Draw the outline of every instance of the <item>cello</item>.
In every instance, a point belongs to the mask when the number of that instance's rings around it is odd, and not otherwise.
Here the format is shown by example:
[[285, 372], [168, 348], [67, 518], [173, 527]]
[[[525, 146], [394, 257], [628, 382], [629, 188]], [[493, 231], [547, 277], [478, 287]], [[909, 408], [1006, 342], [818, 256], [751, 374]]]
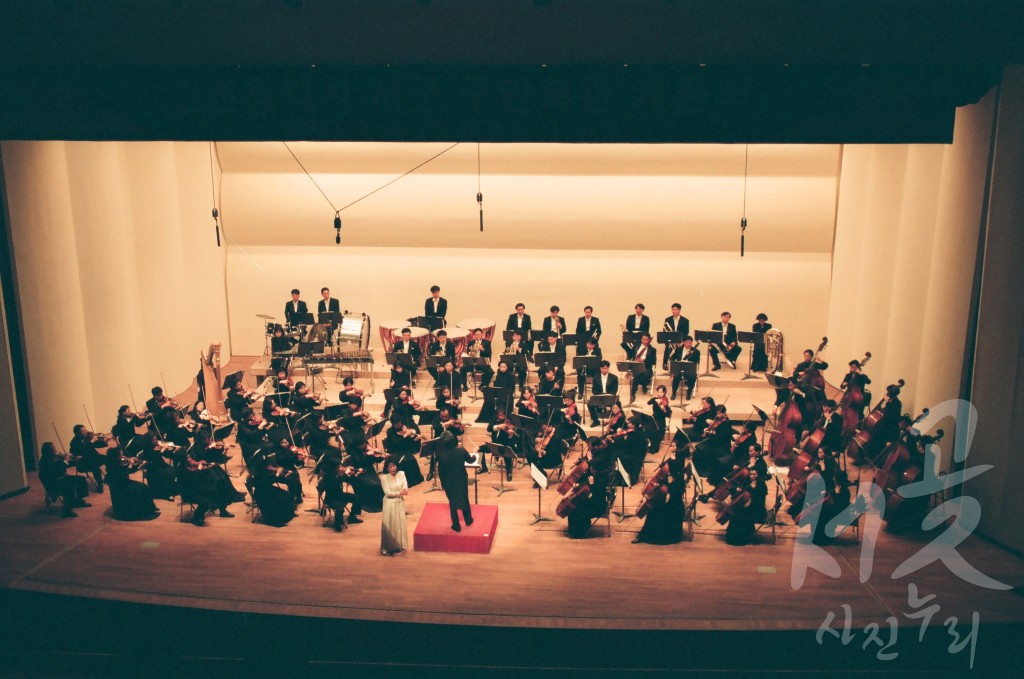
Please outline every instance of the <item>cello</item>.
[[790, 466], [794, 460], [793, 451], [796, 445], [798, 432], [802, 429], [803, 418], [799, 405], [794, 398], [798, 395], [805, 398], [804, 394], [792, 381], [787, 385], [791, 393], [779, 417], [774, 430], [770, 435], [771, 439], [770, 456], [777, 466]]
[[[863, 386], [855, 379], [851, 379], [839, 403], [843, 420], [843, 437], [850, 437], [860, 423], [865, 397]], [[872, 356], [871, 352], [865, 352], [865, 356], [859, 363], [860, 369], [869, 362]]]
[[663, 501], [667, 497], [669, 490], [667, 485], [663, 484], [656, 487], [652, 492], [648, 493], [645, 487], [645, 493], [635, 511], [636, 518], [645, 518], [657, 501]]
[[557, 515], [562, 518], [567, 518], [574, 509], [579, 501], [586, 500], [590, 493], [591, 489], [588, 484], [584, 483], [575, 488], [562, 499], [557, 506], [555, 511]]

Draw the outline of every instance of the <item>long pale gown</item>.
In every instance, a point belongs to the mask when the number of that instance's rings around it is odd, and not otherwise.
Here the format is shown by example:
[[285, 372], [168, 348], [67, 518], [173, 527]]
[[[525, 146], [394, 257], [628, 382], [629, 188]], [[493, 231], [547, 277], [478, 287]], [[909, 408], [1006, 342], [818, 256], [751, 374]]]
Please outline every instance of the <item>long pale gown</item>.
[[381, 535], [381, 550], [392, 553], [406, 549], [408, 544], [407, 535], [405, 504], [401, 491], [408, 488], [405, 472], [399, 471], [395, 476], [385, 473], [381, 475], [381, 485], [384, 493]]

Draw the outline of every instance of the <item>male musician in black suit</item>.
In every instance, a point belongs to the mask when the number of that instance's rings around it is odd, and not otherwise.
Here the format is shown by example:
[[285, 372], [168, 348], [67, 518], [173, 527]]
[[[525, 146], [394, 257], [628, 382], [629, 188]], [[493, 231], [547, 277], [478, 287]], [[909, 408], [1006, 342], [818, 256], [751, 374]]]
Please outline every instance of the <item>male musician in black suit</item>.
[[473, 525], [473, 520], [468, 493], [468, 476], [465, 464], [473, 460], [472, 456], [462, 447], [457, 445], [457, 439], [452, 433], [445, 431], [440, 437], [437, 455], [438, 472], [441, 484], [449, 503], [452, 529], [457, 532], [461, 531], [458, 513], [460, 509], [467, 527]]
[[577, 342], [578, 350], [583, 350], [589, 337], [595, 339], [595, 346], [598, 345], [601, 331], [601, 327], [599, 318], [593, 317], [593, 307], [588, 305], [584, 309], [584, 315], [578, 318], [575, 333], [577, 337]]
[[[681, 346], [674, 349], [670, 358], [671, 361], [684, 361], [699, 364], [700, 358], [700, 352], [693, 347], [693, 338], [687, 334]], [[680, 372], [673, 376], [671, 398], [676, 399], [680, 384], [684, 379], [684, 374]], [[696, 376], [685, 376], [686, 390], [686, 400], [692, 399], [693, 391], [696, 381]]]
[[[482, 328], [474, 328], [472, 336], [467, 346], [467, 356], [475, 354], [477, 357], [487, 359], [487, 363], [481, 367], [475, 368], [475, 370], [483, 375], [481, 384], [481, 388], [488, 386], [494, 374], [493, 370], [489, 364], [492, 354], [491, 342], [483, 337], [484, 334]], [[467, 365], [463, 365], [461, 370], [463, 390], [468, 390], [468, 376], [474, 369]]]
[[147, 411], [153, 415], [153, 422], [160, 433], [169, 432], [174, 425], [172, 414], [173, 410], [169, 399], [165, 396], [161, 387], [157, 386], [151, 389], [152, 398], [148, 399], [145, 404]]
[[[534, 354], [534, 361], [537, 362], [541, 356], [545, 357], [556, 369], [560, 376], [564, 377], [564, 368], [566, 361], [566, 351], [564, 345], [556, 335], [548, 333]], [[538, 377], [543, 373], [543, 369], [538, 366]]]
[[98, 451], [103, 450], [105, 455], [107, 443], [100, 439], [93, 440], [93, 436], [83, 424], [76, 424], [73, 429], [73, 436], [69, 445], [70, 456], [77, 468], [83, 471], [92, 473], [97, 486], [97, 492], [103, 493], [104, 483], [103, 465], [105, 464], [105, 457]]
[[[686, 317], [681, 315], [681, 304], [677, 302], [672, 304], [671, 309], [671, 315], [665, 318], [663, 329], [664, 332], [676, 332], [681, 333], [684, 337], [689, 334], [689, 321]], [[670, 351], [666, 343], [662, 366], [663, 370], [667, 371]]]
[[527, 355], [532, 354], [532, 343], [530, 335], [530, 331], [532, 330], [531, 317], [525, 313], [525, 305], [521, 302], [515, 305], [516, 313], [509, 315], [505, 330], [508, 331], [519, 330], [521, 333]]
[[825, 435], [819, 448], [829, 453], [835, 453], [842, 450], [842, 431], [843, 425], [841, 416], [835, 412], [837, 407], [836, 401], [829, 399], [823, 404], [822, 417], [822, 425], [825, 431]]
[[[512, 338], [505, 346], [503, 354], [510, 354], [517, 355], [522, 353], [529, 356], [529, 348], [523, 340], [521, 331], [517, 330], [513, 330]], [[526, 380], [527, 370], [520, 372], [517, 366], [516, 370], [517, 374], [517, 382], [521, 390], [524, 388]]]
[[321, 290], [322, 300], [318, 302], [318, 313], [325, 313], [329, 312], [334, 313], [340, 313], [340, 304], [339, 300], [330, 296], [329, 288], [323, 287]]
[[392, 353], [405, 353], [412, 356], [413, 364], [413, 372], [420, 366], [422, 353], [419, 343], [413, 340], [411, 336], [411, 328], [403, 328], [401, 331], [401, 339], [397, 340], [392, 349]]
[[[443, 357], [455, 364], [455, 347], [454, 343], [449, 341], [446, 330], [439, 330], [436, 335], [437, 339], [429, 346], [428, 356], [433, 357]], [[427, 368], [434, 379], [437, 380], [438, 372], [437, 368]]]
[[434, 285], [430, 288], [431, 296], [425, 300], [424, 309], [424, 316], [428, 318], [435, 318], [440, 319], [440, 327], [446, 327], [447, 299], [440, 297], [440, 286]]
[[[626, 331], [633, 333], [650, 333], [650, 318], [644, 315], [645, 306], [639, 302], [635, 307], [635, 314], [630, 316], [626, 320]], [[625, 350], [627, 360], [633, 360], [637, 345], [633, 343], [628, 343], [624, 341], [619, 345]]]
[[[600, 374], [593, 376], [591, 390], [592, 395], [612, 394], [617, 394], [619, 386], [617, 375], [610, 373], [610, 362], [604, 359], [600, 363]], [[590, 412], [592, 422], [596, 422], [599, 417], [599, 410], [593, 405], [588, 405]]]
[[[323, 287], [321, 290], [322, 299], [318, 302], [318, 314], [329, 313], [340, 313], [340, 301], [330, 296], [329, 288]], [[328, 345], [332, 343], [337, 324], [336, 322], [330, 322], [327, 340]], [[319, 323], [319, 316], [317, 320]]]
[[640, 346], [636, 350], [633, 360], [641, 362], [646, 366], [646, 372], [636, 375], [633, 380], [631, 387], [630, 399], [630, 403], [634, 402], [636, 393], [638, 388], [642, 388], [644, 394], [648, 393], [649, 386], [651, 383], [653, 372], [657, 363], [657, 351], [655, 347], [651, 345], [652, 338], [650, 334], [644, 333], [641, 338]]
[[291, 289], [291, 301], [287, 302], [284, 311], [284, 315], [286, 323], [289, 327], [293, 327], [296, 323], [292, 320], [299, 315], [308, 313], [308, 309], [306, 303], [300, 299], [300, 289]]
[[559, 338], [566, 332], [567, 328], [565, 319], [558, 314], [560, 310], [558, 306], [552, 306], [550, 309], [550, 315], [544, 319], [542, 327], [543, 331], [547, 333], [552, 333]]
[[714, 365], [713, 370], [721, 370], [721, 365], [718, 352], [724, 352], [727, 363], [735, 369], [735, 362], [742, 351], [738, 344], [737, 329], [735, 325], [730, 323], [731, 313], [726, 311], [721, 314], [721, 322], [713, 323], [711, 329], [722, 333], [721, 341], [710, 344], [709, 353]]

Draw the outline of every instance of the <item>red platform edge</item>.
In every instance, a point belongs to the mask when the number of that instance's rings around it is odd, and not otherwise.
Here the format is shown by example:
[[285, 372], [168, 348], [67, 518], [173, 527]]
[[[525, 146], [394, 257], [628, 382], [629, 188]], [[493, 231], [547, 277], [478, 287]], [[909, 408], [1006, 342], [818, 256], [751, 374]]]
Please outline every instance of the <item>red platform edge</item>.
[[459, 552], [487, 554], [490, 550], [496, 533], [498, 521], [498, 507], [494, 505], [472, 505], [471, 509], [474, 520], [473, 525], [468, 527], [463, 524], [461, 532], [452, 531], [449, 505], [440, 503], [427, 503], [415, 528], [413, 544], [415, 551]]

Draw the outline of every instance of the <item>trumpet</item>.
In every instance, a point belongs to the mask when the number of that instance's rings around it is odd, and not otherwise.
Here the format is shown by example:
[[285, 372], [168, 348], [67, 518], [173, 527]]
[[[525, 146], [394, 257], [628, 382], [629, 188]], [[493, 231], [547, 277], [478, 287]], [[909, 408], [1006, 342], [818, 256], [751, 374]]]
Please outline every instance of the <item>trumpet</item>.
[[482, 349], [478, 341], [475, 341], [468, 347], [467, 355], [472, 358], [478, 358]]
[[510, 344], [506, 346], [503, 352], [504, 355], [516, 355], [522, 352], [522, 347], [518, 345], [514, 346], [510, 343]]

